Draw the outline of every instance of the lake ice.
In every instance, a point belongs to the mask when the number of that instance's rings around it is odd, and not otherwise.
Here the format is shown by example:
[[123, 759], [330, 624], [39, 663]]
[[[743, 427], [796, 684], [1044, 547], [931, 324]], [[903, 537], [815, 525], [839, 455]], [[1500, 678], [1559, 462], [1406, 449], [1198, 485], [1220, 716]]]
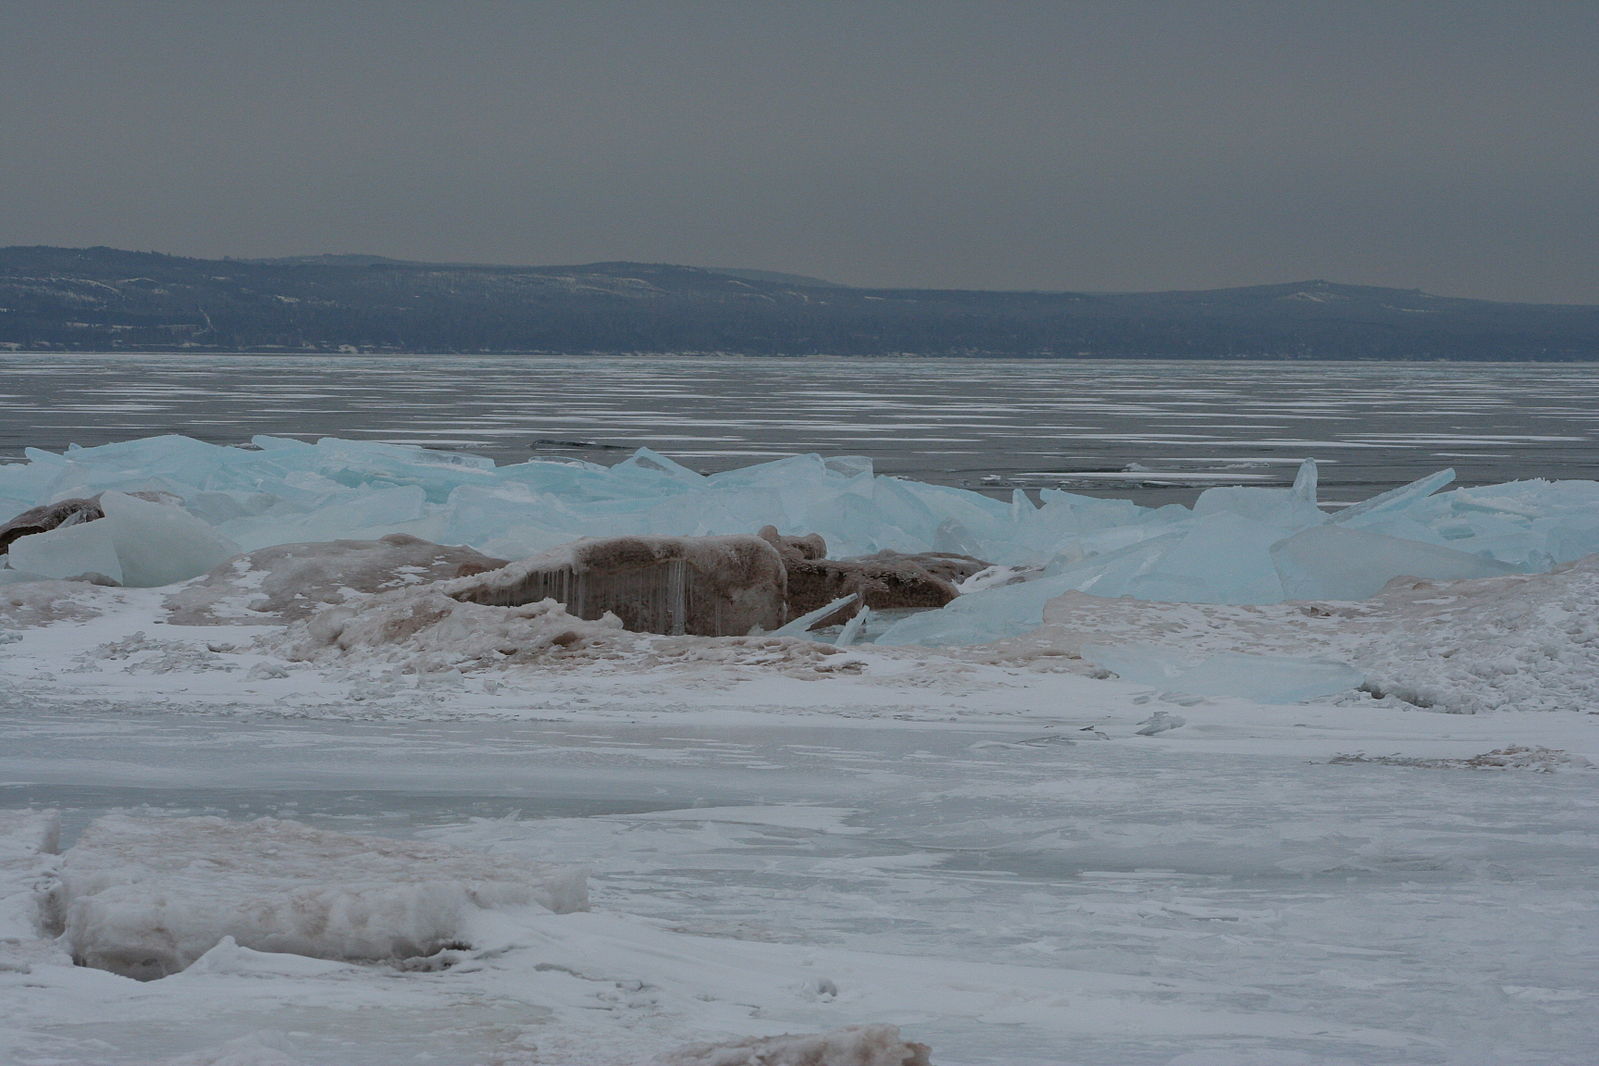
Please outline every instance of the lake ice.
[[[0, 511], [104, 492], [106, 518], [17, 540], [0, 603], [0, 1056], [18, 1063], [645, 1063], [703, 1044], [883, 1024], [932, 1047], [932, 1063], [1583, 1063], [1596, 1043], [1599, 741], [1599, 485], [1529, 480], [1457, 489], [1444, 474], [1345, 508], [1318, 507], [1313, 466], [1291, 487], [1214, 488], [1191, 507], [1148, 507], [1054, 490], [1006, 499], [874, 474], [868, 461], [800, 456], [708, 476], [647, 451], [608, 467], [576, 462], [515, 463], [352, 441], [261, 438], [253, 450], [161, 437], [55, 453], [0, 468]], [[506, 663], [441, 630], [424, 646], [304, 655], [312, 624], [266, 611], [260, 573], [220, 587], [205, 625], [175, 606], [230, 551], [399, 531], [515, 558], [583, 535], [748, 533], [766, 523], [825, 536], [834, 552], [960, 550], [1006, 567], [944, 608], [852, 631], [745, 639], [632, 636], [620, 644], [551, 646]], [[320, 938], [288, 937], [268, 901], [298, 882], [327, 883]], [[584, 879], [589, 911], [505, 893], [519, 869]], [[124, 948], [154, 958], [158, 933], [181, 948], [150, 982], [87, 965]], [[409, 870], [340, 861], [339, 841], [386, 839]], [[414, 584], [339, 605], [381, 622]], [[58, 580], [115, 563], [129, 588]], [[119, 494], [169, 492], [181, 505]]]

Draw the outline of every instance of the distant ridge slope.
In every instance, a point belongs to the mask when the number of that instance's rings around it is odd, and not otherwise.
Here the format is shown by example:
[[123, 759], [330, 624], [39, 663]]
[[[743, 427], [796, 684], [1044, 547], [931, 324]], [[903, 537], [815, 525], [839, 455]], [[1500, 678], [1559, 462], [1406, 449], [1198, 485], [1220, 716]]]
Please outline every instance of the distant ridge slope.
[[12, 247], [0, 249], [0, 348], [13, 350], [520, 353], [724, 352], [757, 355], [927, 355], [931, 356], [1599, 360], [1599, 307], [1507, 303], [1433, 296], [1421, 292], [1315, 281], [1204, 291], [1108, 294], [852, 288], [774, 272], [619, 262], [537, 267], [415, 263], [362, 255], [323, 255], [271, 260], [207, 260], [103, 248]]

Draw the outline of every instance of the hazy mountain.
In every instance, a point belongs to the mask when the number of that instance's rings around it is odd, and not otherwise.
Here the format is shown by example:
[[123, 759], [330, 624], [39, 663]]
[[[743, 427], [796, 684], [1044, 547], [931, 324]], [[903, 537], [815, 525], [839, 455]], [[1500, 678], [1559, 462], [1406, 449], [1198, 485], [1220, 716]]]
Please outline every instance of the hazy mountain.
[[1318, 281], [1206, 291], [1114, 294], [866, 289], [763, 271], [616, 262], [537, 267], [415, 263], [362, 255], [323, 255], [270, 260], [205, 260], [102, 248], [15, 247], [0, 249], [0, 347], [24, 350], [134, 350], [627, 353], [632, 352], [727, 352], [761, 355], [876, 355], [899, 354], [1058, 357], [1465, 359], [1599, 359], [1599, 307], [1501, 303]]

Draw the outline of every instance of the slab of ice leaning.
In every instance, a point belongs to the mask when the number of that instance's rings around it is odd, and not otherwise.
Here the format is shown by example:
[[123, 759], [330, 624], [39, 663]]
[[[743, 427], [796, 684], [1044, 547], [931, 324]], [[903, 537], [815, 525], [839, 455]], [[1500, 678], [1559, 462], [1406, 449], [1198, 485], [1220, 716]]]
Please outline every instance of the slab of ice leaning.
[[228, 936], [244, 948], [330, 959], [369, 961], [428, 955], [450, 944], [470, 941], [472, 917], [483, 910], [532, 905], [563, 913], [586, 908], [586, 878], [581, 870], [520, 862], [434, 844], [352, 836], [273, 818], [241, 823], [217, 818], [144, 818], [108, 814], [91, 823], [62, 863], [59, 896], [64, 937], [77, 962], [147, 980], [181, 971]]
[[96, 573], [121, 583], [124, 575], [110, 527], [102, 520], [58, 528], [42, 533], [20, 537], [11, 544], [9, 555], [11, 566], [21, 572], [43, 578], [71, 578]]
[[[1318, 507], [1314, 465], [1305, 465], [1292, 488], [1212, 488], [1193, 506], [1146, 507], [1054, 490], [1000, 500], [963, 490], [874, 475], [869, 459], [799, 455], [706, 477], [646, 448], [612, 467], [544, 459], [497, 467], [488, 459], [368, 442], [257, 437], [250, 448], [222, 447], [172, 435], [53, 454], [29, 449], [27, 463], [0, 466], [0, 498], [26, 507], [100, 492], [163, 491], [183, 500], [157, 529], [157, 511], [112, 503], [123, 520], [95, 533], [90, 522], [75, 541], [18, 541], [9, 568], [68, 577], [109, 565], [106, 536], [129, 582], [142, 583], [203, 572], [197, 561], [232, 544], [245, 549], [322, 539], [368, 539], [395, 531], [515, 560], [584, 537], [746, 535], [770, 523], [786, 534], [821, 533], [837, 558], [885, 550], [962, 552], [999, 564], [1043, 568], [1036, 580], [973, 592], [945, 608], [899, 621], [880, 639], [890, 643], [981, 642], [1031, 629], [1049, 598], [1073, 589], [1099, 596], [1230, 604], [1268, 603], [1301, 596], [1358, 600], [1394, 576], [1441, 577], [1541, 571], [1599, 550], [1599, 483], [1528, 481], [1447, 491], [1453, 472], [1445, 471], [1339, 511]], [[122, 532], [140, 523], [177, 548], [166, 559]]]
[[108, 490], [99, 499], [104, 518], [18, 538], [10, 547], [11, 565], [17, 570], [48, 578], [65, 578], [97, 573], [131, 587], [157, 587], [201, 575], [240, 551], [238, 545], [209, 524], [176, 504], [155, 502]]
[[[1283, 598], [1297, 600], [1320, 599], [1363, 599], [1376, 593], [1389, 581], [1400, 576], [1445, 580], [1496, 576], [1515, 572], [1514, 566], [1451, 548], [1331, 524], [1309, 528], [1269, 546], [1269, 555], [1282, 582]], [[1246, 602], [1272, 602], [1264, 599]]]

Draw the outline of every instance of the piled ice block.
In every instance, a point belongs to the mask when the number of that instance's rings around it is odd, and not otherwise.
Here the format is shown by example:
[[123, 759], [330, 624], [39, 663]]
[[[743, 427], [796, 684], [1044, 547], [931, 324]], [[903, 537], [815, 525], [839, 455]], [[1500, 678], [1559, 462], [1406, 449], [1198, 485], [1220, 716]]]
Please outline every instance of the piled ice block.
[[[1148, 507], [1051, 490], [1001, 501], [974, 492], [875, 475], [868, 459], [799, 455], [706, 477], [646, 448], [612, 467], [546, 458], [510, 465], [413, 447], [333, 439], [308, 442], [258, 436], [250, 447], [225, 447], [170, 435], [54, 454], [30, 449], [27, 463], [0, 466], [0, 499], [20, 510], [55, 500], [108, 493], [107, 519], [16, 541], [7, 578], [97, 573], [133, 584], [162, 583], [201, 573], [230, 551], [297, 542], [403, 533], [517, 559], [584, 537], [746, 535], [770, 523], [786, 534], [820, 533], [837, 559], [877, 552], [959, 552], [1002, 564], [1042, 568], [1037, 579], [963, 595], [948, 607], [901, 620], [880, 639], [890, 643], [983, 642], [1036, 626], [1046, 600], [1069, 589], [1142, 599], [1245, 604], [1304, 597], [1359, 599], [1394, 577], [1448, 578], [1537, 571], [1599, 550], [1599, 483], [1529, 481], [1445, 491], [1454, 474], [1447, 470], [1340, 511], [1317, 506], [1315, 466], [1307, 463], [1291, 488], [1213, 488], [1193, 506]], [[148, 503], [119, 494], [154, 489], [181, 499], [181, 505]]]

